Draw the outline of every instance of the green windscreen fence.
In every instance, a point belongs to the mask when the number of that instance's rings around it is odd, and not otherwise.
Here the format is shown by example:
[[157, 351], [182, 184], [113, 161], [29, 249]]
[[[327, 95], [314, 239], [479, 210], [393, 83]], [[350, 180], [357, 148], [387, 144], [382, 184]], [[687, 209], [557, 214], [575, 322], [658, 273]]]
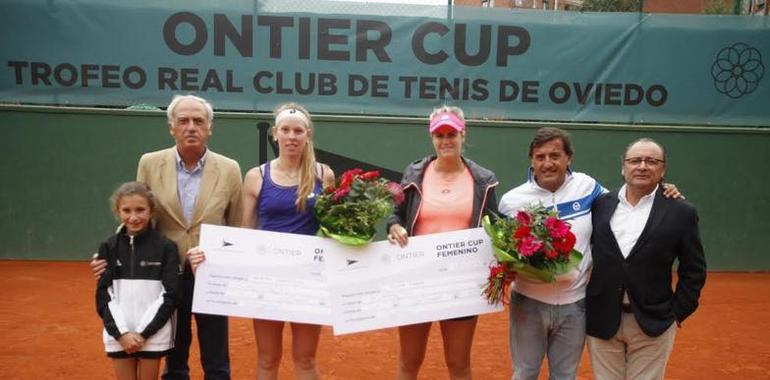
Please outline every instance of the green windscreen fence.
[[[0, 106], [0, 126], [3, 132], [0, 148], [6, 158], [0, 161], [0, 175], [3, 179], [0, 203], [3, 222], [0, 226], [0, 259], [27, 259], [84, 260], [114, 230], [116, 223], [110, 212], [107, 199], [118, 183], [135, 179], [137, 160], [142, 153], [173, 145], [163, 112], [71, 109], [39, 107]], [[770, 164], [770, 131], [763, 129], [695, 127], [635, 127], [576, 124], [555, 124], [572, 132], [576, 150], [572, 168], [593, 175], [608, 189], [621, 186], [620, 157], [627, 143], [641, 137], [652, 137], [667, 147], [667, 180], [676, 184], [699, 210], [702, 235], [710, 270], [770, 270], [770, 257], [765, 251], [770, 242], [765, 215], [770, 214], [770, 201], [766, 194], [770, 179], [765, 173]], [[331, 164], [337, 173], [352, 166], [370, 165], [381, 168], [389, 175], [397, 176], [410, 161], [432, 152], [425, 119], [334, 116], [315, 117], [315, 140], [319, 158]], [[500, 180], [498, 195], [526, 180], [528, 144], [540, 123], [477, 121], [469, 122], [465, 155], [496, 172]], [[244, 172], [262, 159], [272, 159], [274, 152], [257, 125], [269, 126], [270, 116], [263, 114], [219, 113], [216, 117], [210, 149], [236, 159]]]
[[126, 106], [165, 107], [174, 94], [194, 93], [210, 100], [218, 111], [210, 148], [238, 160], [244, 171], [275, 154], [267, 135], [270, 122], [267, 112], [285, 101], [301, 102], [316, 116], [316, 153], [338, 171], [354, 166], [377, 168], [395, 180], [408, 162], [431, 152], [424, 117], [436, 106], [448, 104], [462, 107], [471, 121], [465, 154], [496, 172], [501, 181], [499, 194], [525, 180], [528, 144], [537, 126], [558, 125], [573, 133], [577, 150], [572, 169], [589, 173], [610, 189], [620, 186], [620, 154], [631, 140], [649, 136], [665, 144], [669, 155], [667, 180], [676, 184], [699, 209], [710, 269], [739, 270], [769, 270], [768, 199], [765, 195], [770, 164], [770, 88], [766, 71], [770, 48], [770, 24], [767, 17], [563, 12], [332, 1], [278, 0], [189, 1], [145, 0], [122, 2], [103, 0], [4, 0], [0, 4], [0, 146], [6, 159], [0, 161], [1, 258], [84, 260], [115, 227], [106, 199], [117, 184], [133, 179], [140, 154], [172, 145], [162, 111], [121, 111]]

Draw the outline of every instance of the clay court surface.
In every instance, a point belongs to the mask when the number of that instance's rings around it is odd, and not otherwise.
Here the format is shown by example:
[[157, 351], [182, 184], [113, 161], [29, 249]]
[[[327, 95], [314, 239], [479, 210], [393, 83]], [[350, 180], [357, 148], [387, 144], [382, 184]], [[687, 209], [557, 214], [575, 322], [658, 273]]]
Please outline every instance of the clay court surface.
[[[94, 310], [94, 282], [86, 262], [54, 262], [0, 261], [0, 379], [114, 379], [110, 361], [103, 353], [100, 321]], [[677, 333], [674, 352], [669, 363], [666, 379], [770, 379], [770, 273], [710, 273], [701, 300], [701, 307]], [[397, 358], [397, 335], [394, 329], [335, 337], [330, 328], [323, 328], [318, 358], [323, 379], [392, 379]], [[477, 379], [509, 379], [511, 374], [507, 343], [507, 313], [484, 315], [480, 318], [472, 352], [473, 376]], [[231, 318], [230, 345], [233, 379], [254, 379], [256, 350], [249, 319]], [[428, 354], [420, 375], [421, 379], [447, 379], [437, 325], [434, 325], [430, 336]], [[279, 373], [282, 379], [293, 379], [288, 346], [290, 335], [285, 329], [284, 362]], [[198, 357], [198, 348], [194, 346], [191, 363], [193, 379], [202, 379]], [[589, 357], [584, 353], [579, 375], [579, 379], [591, 379]]]

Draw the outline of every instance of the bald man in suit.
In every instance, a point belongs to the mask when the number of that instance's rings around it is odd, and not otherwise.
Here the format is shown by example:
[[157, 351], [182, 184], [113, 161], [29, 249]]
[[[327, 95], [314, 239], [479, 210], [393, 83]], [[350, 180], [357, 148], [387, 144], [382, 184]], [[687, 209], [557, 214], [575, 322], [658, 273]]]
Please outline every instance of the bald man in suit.
[[[706, 263], [699, 232], [697, 209], [684, 200], [663, 198], [661, 182], [666, 170], [666, 156], [663, 147], [652, 139], [640, 139], [628, 146], [623, 158], [622, 171], [625, 181], [621, 189], [605, 194], [594, 202], [592, 210], [593, 231], [591, 241], [592, 245], [593, 271], [586, 290], [586, 329], [593, 370], [596, 380], [619, 379], [663, 379], [667, 361], [672, 350], [677, 327], [697, 309], [701, 290], [706, 280]], [[674, 262], [678, 262], [676, 287], [672, 290], [672, 268]]]

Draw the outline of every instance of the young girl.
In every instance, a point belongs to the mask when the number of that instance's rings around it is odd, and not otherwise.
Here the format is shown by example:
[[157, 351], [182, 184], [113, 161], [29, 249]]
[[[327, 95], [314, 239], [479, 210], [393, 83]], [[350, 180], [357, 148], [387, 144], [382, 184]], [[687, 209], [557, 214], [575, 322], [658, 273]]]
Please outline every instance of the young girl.
[[114, 213], [121, 223], [117, 233], [101, 243], [97, 256], [107, 262], [106, 272], [99, 280], [96, 292], [96, 310], [104, 322], [103, 339], [108, 357], [112, 358], [117, 378], [121, 380], [145, 380], [158, 378], [160, 360], [173, 346], [173, 321], [171, 317], [176, 307], [180, 268], [176, 245], [151, 228], [150, 223], [155, 205], [153, 196], [148, 186], [140, 182], [129, 182], [119, 186], [110, 198]]

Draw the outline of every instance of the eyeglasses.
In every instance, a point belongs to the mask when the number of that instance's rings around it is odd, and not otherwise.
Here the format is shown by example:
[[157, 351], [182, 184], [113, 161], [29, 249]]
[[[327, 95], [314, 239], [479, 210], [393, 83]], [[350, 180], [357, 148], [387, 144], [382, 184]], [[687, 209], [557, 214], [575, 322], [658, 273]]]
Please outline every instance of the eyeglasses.
[[648, 157], [633, 157], [631, 158], [624, 158], [624, 162], [632, 166], [638, 166], [644, 163], [650, 167], [656, 167], [666, 162], [664, 160]]

